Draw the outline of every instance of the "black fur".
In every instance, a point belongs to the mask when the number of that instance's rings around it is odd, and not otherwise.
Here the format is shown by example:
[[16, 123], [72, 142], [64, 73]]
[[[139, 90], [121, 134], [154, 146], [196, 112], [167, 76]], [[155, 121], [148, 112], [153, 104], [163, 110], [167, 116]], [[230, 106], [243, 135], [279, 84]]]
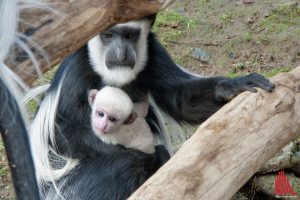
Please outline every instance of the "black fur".
[[6, 86], [4, 81], [0, 77], [0, 108], [1, 112], [0, 119], [0, 128], [1, 138], [5, 146], [5, 150], [9, 164], [12, 179], [16, 195], [16, 199], [31, 200], [36, 200], [40, 199], [39, 194], [38, 186], [36, 181], [34, 165], [33, 163], [29, 141], [28, 134], [16, 101], [14, 97]]
[[[164, 147], [157, 148], [155, 154], [151, 155], [118, 146], [104, 144], [92, 133], [90, 123], [90, 108], [87, 98], [89, 89], [103, 88], [101, 77], [94, 72], [88, 60], [87, 47], [86, 45], [65, 59], [55, 76], [49, 91], [56, 89], [63, 76], [65, 75], [56, 120], [59, 127], [55, 138], [59, 152], [70, 157], [81, 159], [80, 165], [68, 175], [68, 179], [63, 178], [58, 181], [68, 180], [66, 186], [61, 189], [67, 194], [66, 199], [125, 199], [163, 164], [169, 156]], [[154, 34], [150, 33], [148, 37], [148, 60], [146, 68], [138, 75], [137, 79], [122, 88], [127, 92], [134, 102], [141, 100], [148, 92], [152, 94], [157, 104], [167, 113], [179, 122], [184, 121], [190, 123], [201, 123], [218, 110], [229, 99], [245, 90], [252, 90], [256, 86], [271, 91], [274, 87], [268, 80], [257, 74], [252, 74], [244, 77], [232, 79], [221, 77], [213, 77], [207, 78], [194, 76], [184, 71], [175, 64], [165, 50], [155, 38]], [[151, 121], [155, 117], [150, 110], [147, 120]], [[150, 126], [155, 133], [160, 130], [154, 130], [156, 126]]]
[[[163, 146], [156, 146], [156, 154], [145, 154], [136, 150], [126, 149], [117, 153], [109, 154], [101, 154], [94, 158], [88, 158], [82, 159], [80, 164], [70, 173], [65, 177], [61, 178], [56, 184], [60, 186], [62, 182], [63, 187], [61, 187], [62, 196], [66, 199], [99, 200], [122, 200], [128, 197], [142, 184], [162, 165], [170, 158], [168, 153]], [[48, 194], [54, 194], [55, 190], [50, 183], [44, 185], [44, 190], [48, 190]], [[49, 195], [48, 199], [59, 199], [61, 198], [55, 195], [53, 196]], [[61, 181], [67, 180], [67, 182], [63, 182]]]

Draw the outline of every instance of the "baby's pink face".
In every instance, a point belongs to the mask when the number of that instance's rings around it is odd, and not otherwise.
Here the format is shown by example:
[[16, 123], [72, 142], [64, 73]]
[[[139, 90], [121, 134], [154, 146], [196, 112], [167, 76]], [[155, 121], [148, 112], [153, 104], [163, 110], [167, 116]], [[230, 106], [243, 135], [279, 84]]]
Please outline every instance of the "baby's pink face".
[[92, 119], [92, 124], [93, 128], [97, 133], [98, 134], [105, 134], [109, 133], [117, 128], [120, 124], [119, 119], [113, 115], [103, 110], [98, 109], [94, 111], [93, 110]]

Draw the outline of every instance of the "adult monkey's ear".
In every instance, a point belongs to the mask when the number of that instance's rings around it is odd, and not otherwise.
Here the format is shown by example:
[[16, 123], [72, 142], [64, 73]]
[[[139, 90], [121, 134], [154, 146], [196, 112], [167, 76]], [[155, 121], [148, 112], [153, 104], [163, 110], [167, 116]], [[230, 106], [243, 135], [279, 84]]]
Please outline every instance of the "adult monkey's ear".
[[128, 124], [126, 125], [131, 124], [132, 124], [138, 116], [138, 115], [134, 110], [124, 122], [124, 124]]
[[92, 106], [94, 102], [96, 95], [98, 92], [98, 90], [96, 89], [91, 89], [90, 91], [89, 89], [88, 96], [88, 101], [90, 106]]

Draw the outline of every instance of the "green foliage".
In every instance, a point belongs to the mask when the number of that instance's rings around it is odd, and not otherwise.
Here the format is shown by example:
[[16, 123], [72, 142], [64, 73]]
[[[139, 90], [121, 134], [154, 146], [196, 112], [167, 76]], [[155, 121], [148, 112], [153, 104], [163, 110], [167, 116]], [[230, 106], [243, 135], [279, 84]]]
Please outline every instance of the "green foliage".
[[0, 177], [7, 176], [9, 171], [9, 167], [5, 165], [0, 165]]
[[[7, 165], [5, 164], [0, 163], [0, 177], [4, 176], [8, 176], [7, 175], [9, 171], [9, 169]], [[0, 139], [0, 161], [4, 161], [5, 159], [5, 150], [3, 142], [1, 138]]]
[[4, 149], [4, 145], [2, 140], [0, 138], [0, 153], [3, 153]]
[[29, 113], [33, 114], [36, 113], [38, 107], [38, 103], [33, 99], [31, 99], [27, 104], [27, 108], [29, 112]]
[[251, 42], [251, 41], [253, 37], [253, 33], [249, 31], [250, 32], [245, 32], [243, 35], [243, 39], [247, 42]]
[[235, 78], [241, 76], [240, 74], [234, 72], [230, 72], [224, 76], [227, 76], [225, 77], [231, 78]]
[[234, 17], [235, 16], [231, 13], [225, 13], [227, 14], [223, 14], [219, 16], [219, 18], [222, 22], [227, 23], [231, 21], [232, 21], [232, 20]]
[[290, 71], [294, 68], [290, 67], [282, 67], [280, 68], [275, 68], [269, 71], [263, 72], [262, 75], [264, 75], [266, 77], [272, 77], [280, 73], [285, 73]]

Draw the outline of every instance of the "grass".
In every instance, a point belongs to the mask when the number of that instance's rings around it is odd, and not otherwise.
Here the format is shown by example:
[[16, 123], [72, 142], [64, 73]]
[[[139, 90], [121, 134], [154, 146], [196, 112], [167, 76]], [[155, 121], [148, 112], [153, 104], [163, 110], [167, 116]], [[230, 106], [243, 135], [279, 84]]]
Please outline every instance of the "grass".
[[9, 171], [9, 169], [7, 165], [3, 165], [1, 166], [0, 164], [0, 177], [7, 176]]
[[259, 26], [266, 29], [268, 33], [269, 32], [274, 33], [279, 33], [284, 31], [288, 29], [292, 26], [299, 26], [300, 22], [300, 8], [296, 6], [282, 6], [272, 11], [270, 15], [267, 18], [263, 19], [259, 22]]
[[162, 12], [157, 15], [157, 17], [153, 30], [158, 36], [160, 38], [160, 42], [166, 47], [168, 46], [170, 42], [175, 41], [176, 41], [182, 37], [184, 33], [188, 29], [193, 29], [197, 27], [198, 22], [185, 16], [180, 14], [173, 10], [167, 10], [163, 12]]
[[272, 77], [280, 73], [284, 73], [289, 72], [294, 68], [291, 67], [283, 67], [279, 68], [275, 68], [271, 70], [261, 73], [263, 75], [266, 77]]
[[234, 17], [233, 13], [227, 13], [225, 14], [221, 14], [219, 17], [220, 20], [225, 23], [228, 23], [232, 21]]
[[[270, 78], [280, 73], [286, 73], [291, 71], [292, 69], [293, 71], [293, 67], [282, 67], [280, 68], [276, 68], [266, 71], [260, 72], [260, 74], [268, 78]], [[235, 65], [234, 65], [232, 69], [232, 70], [229, 71], [228, 74], [226, 74], [227, 77], [232, 78], [238, 77], [246, 74], [244, 72], [240, 72], [247, 66], [244, 66], [248, 63], [239, 63]]]
[[9, 171], [9, 169], [8, 165], [7, 165], [1, 162], [4, 162], [6, 160], [5, 155], [5, 150], [4, 145], [2, 139], [0, 139], [0, 163], [1, 161], [0, 166], [0, 177], [7, 176]]
[[251, 42], [251, 41], [253, 37], [253, 33], [250, 31], [248, 31], [243, 34], [243, 39], [247, 42]]

